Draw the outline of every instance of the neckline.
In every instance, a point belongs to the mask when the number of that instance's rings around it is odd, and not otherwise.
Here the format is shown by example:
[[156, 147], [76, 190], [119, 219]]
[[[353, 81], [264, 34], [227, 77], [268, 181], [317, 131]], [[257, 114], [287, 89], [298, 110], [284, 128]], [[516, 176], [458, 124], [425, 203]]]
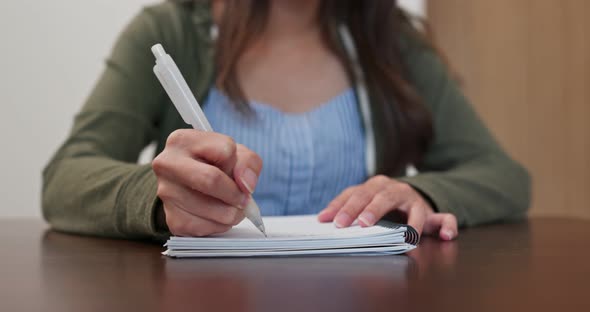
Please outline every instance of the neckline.
[[[348, 98], [349, 96], [353, 96], [354, 90], [352, 87], [348, 87], [348, 88], [334, 96], [311, 109], [307, 111], [303, 112], [297, 113], [286, 112], [272, 106], [264, 102], [255, 100], [249, 100], [248, 103], [253, 110], [257, 113], [264, 114], [278, 115], [286, 117], [303, 117], [315, 114], [324, 110], [335, 103], [340, 102], [344, 99]], [[215, 87], [213, 87], [213, 91], [226, 100], [231, 105], [229, 98], [222, 92]]]

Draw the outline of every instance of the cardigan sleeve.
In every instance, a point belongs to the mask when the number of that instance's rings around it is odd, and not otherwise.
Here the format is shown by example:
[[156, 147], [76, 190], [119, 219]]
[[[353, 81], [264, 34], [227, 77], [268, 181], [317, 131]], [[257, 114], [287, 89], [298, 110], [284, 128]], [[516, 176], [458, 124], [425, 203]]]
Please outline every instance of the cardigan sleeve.
[[152, 71], [154, 62], [149, 47], [158, 42], [166, 42], [166, 35], [161, 32], [158, 21], [164, 13], [170, 14], [172, 3], [144, 9], [127, 27], [119, 37], [106, 64], [106, 68], [80, 112], [76, 115], [73, 126], [68, 138], [58, 150], [43, 171], [42, 209], [44, 217], [54, 229], [68, 232], [118, 238], [136, 238], [141, 239], [160, 238], [167, 234], [159, 231], [156, 222], [156, 210], [161, 204], [156, 195], [157, 181], [150, 165], [137, 165], [137, 159], [142, 149], [155, 139], [164, 93]]
[[423, 160], [415, 166], [420, 170], [418, 175], [399, 179], [417, 189], [433, 203], [437, 211], [453, 213], [457, 218], [460, 226], [469, 226], [492, 222], [519, 219], [525, 217], [530, 201], [530, 180], [527, 170], [507, 155], [495, 140], [478, 116], [443, 63], [433, 50], [420, 43], [409, 41], [403, 49], [403, 54], [410, 78], [433, 117], [434, 138]]

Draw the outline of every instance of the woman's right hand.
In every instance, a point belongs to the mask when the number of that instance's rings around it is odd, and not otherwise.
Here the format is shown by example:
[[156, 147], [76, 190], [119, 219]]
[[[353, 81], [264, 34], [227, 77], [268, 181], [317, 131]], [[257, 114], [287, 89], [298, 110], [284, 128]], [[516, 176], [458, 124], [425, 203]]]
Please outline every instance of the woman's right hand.
[[169, 137], [164, 150], [151, 162], [158, 181], [157, 194], [163, 203], [166, 222], [171, 233], [178, 236], [204, 236], [225, 232], [244, 219], [244, 208], [256, 186], [262, 166], [262, 160], [258, 155], [227, 136], [212, 132], [206, 132], [189, 129], [175, 130]]

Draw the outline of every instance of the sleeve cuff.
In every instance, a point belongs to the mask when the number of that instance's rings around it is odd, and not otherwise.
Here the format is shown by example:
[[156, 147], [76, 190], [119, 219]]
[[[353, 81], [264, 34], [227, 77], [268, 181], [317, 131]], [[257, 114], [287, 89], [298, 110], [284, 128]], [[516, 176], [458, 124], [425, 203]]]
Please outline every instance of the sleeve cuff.
[[161, 200], [157, 196], [157, 180], [150, 164], [139, 166], [135, 173], [131, 176], [122, 189], [119, 194], [117, 202], [118, 226], [120, 230], [125, 237], [138, 238], [150, 238], [160, 242], [165, 241], [169, 238], [170, 234], [166, 228], [158, 225], [157, 219], [158, 211], [163, 209]]

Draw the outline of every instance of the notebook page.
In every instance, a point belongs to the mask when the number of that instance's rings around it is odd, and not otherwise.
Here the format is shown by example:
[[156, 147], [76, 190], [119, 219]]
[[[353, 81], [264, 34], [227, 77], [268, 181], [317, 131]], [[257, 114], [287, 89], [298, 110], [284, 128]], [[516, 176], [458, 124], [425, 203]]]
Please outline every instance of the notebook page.
[[375, 255], [398, 254], [404, 253], [415, 248], [415, 246], [407, 244], [402, 245], [382, 247], [364, 248], [330, 249], [319, 250], [315, 249], [305, 250], [239, 250], [197, 251], [199, 250], [173, 251], [169, 250], [163, 253], [165, 255], [180, 258], [185, 258], [194, 257], [198, 258], [217, 257], [243, 257], [266, 256], [284, 256], [307, 255]]
[[[263, 217], [268, 237], [267, 239], [264, 236], [249, 220], [245, 219], [239, 224], [226, 233], [214, 235], [204, 239], [225, 239], [230, 240], [253, 239], [275, 240], [308, 239], [320, 238], [325, 239], [334, 239], [364, 236], [375, 236], [383, 234], [390, 234], [393, 232], [401, 232], [406, 229], [402, 227], [397, 231], [379, 226], [367, 227], [363, 228], [356, 224], [352, 225], [351, 227], [339, 229], [332, 223], [320, 223], [317, 219], [317, 215], [306, 215], [302, 216]], [[198, 240], [198, 238], [182, 238], [174, 237], [174, 240]]]

